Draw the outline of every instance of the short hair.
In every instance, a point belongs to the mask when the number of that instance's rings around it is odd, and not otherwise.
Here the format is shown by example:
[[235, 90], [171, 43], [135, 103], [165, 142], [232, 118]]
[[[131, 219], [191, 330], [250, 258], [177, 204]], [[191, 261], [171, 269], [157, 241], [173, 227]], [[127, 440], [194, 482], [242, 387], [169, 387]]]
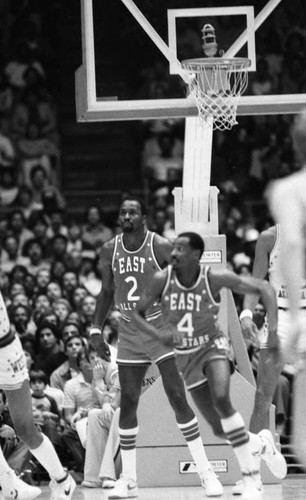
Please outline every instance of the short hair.
[[30, 382], [31, 383], [35, 383], [36, 381], [43, 382], [46, 386], [48, 383], [48, 378], [46, 374], [43, 370], [30, 370], [29, 374]]
[[193, 232], [183, 232], [178, 235], [178, 237], [185, 237], [189, 239], [189, 243], [190, 247], [194, 250], [199, 250], [200, 254], [200, 258], [201, 257], [204, 251], [205, 247], [204, 241], [202, 237], [198, 234]]
[[147, 209], [145, 203], [141, 197], [130, 195], [125, 195], [122, 200], [120, 206], [121, 209], [123, 203], [127, 201], [133, 201], [137, 202], [140, 206], [142, 214], [143, 215], [147, 215]]

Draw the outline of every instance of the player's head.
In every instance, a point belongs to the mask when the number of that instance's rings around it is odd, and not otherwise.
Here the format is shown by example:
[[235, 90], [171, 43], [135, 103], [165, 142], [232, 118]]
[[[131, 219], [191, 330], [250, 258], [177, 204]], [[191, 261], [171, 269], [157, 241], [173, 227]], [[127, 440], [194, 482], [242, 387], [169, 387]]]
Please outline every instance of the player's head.
[[184, 232], [179, 234], [175, 241], [173, 250], [171, 254], [171, 261], [174, 269], [180, 268], [183, 266], [189, 267], [188, 266], [196, 263], [197, 265], [200, 260], [204, 250], [204, 242], [201, 236], [196, 233], [192, 232]]
[[145, 205], [141, 199], [135, 196], [131, 196], [129, 197], [125, 197], [120, 206], [118, 221], [124, 233], [129, 233], [136, 232], [140, 228], [144, 228], [145, 224], [146, 213], [147, 213]]
[[304, 108], [301, 114], [297, 115], [293, 125], [292, 132], [292, 136], [294, 145], [303, 162], [306, 161], [306, 108]]

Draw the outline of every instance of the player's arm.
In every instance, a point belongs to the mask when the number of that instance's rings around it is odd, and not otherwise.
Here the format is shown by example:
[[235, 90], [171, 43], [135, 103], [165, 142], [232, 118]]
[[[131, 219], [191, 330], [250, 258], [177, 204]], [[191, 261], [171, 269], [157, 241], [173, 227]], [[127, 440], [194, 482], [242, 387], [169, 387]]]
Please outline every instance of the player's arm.
[[133, 314], [133, 319], [137, 327], [141, 330], [145, 331], [153, 336], [160, 338], [159, 331], [150, 323], [146, 321], [145, 316], [146, 312], [149, 308], [156, 300], [160, 300], [161, 295], [165, 285], [167, 277], [167, 269], [159, 271], [155, 274], [149, 284], [142, 293], [141, 297]]
[[251, 277], [245, 277], [239, 276], [232, 271], [226, 270], [213, 271], [211, 270], [209, 274], [209, 280], [212, 292], [214, 296], [218, 294], [221, 288], [227, 288], [238, 294], [247, 294], [245, 293], [259, 294], [267, 312], [270, 339], [268, 341], [271, 347], [275, 346], [277, 342], [277, 337], [276, 333], [277, 327], [277, 320], [278, 314], [276, 293], [272, 287], [267, 281]]
[[[271, 228], [261, 233], [258, 238], [255, 249], [255, 254], [252, 273], [253, 278], [264, 279], [268, 273], [269, 261], [269, 256], [275, 240], [275, 230]], [[256, 343], [258, 330], [255, 324], [252, 320], [254, 309], [258, 301], [259, 294], [246, 294], [243, 303], [243, 310], [240, 317], [242, 332], [245, 338], [255, 343]]]
[[168, 265], [170, 261], [170, 256], [173, 249], [173, 243], [168, 240], [165, 238], [157, 234], [155, 234], [153, 242], [154, 252], [157, 260], [159, 264], [162, 269]]
[[94, 345], [98, 353], [103, 359], [110, 360], [110, 351], [108, 346], [104, 340], [102, 332], [103, 325], [113, 303], [114, 297], [114, 278], [112, 270], [112, 258], [114, 243], [113, 239], [102, 246], [100, 254], [100, 267], [102, 284], [100, 293], [97, 298], [93, 324], [90, 329], [90, 338]]

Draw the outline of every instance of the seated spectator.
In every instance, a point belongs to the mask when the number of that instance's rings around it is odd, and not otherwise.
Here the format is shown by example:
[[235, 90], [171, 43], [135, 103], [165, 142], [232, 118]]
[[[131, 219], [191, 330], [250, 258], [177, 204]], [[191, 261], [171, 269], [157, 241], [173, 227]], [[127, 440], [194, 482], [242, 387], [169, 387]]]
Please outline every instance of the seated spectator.
[[46, 249], [48, 242], [47, 234], [47, 230], [49, 226], [49, 222], [48, 218], [45, 213], [41, 210], [36, 210], [31, 212], [28, 222], [28, 227], [33, 233], [35, 238], [39, 240]]
[[31, 239], [27, 240], [23, 246], [22, 253], [23, 256], [28, 259], [27, 268], [32, 275], [36, 276], [39, 270], [44, 269], [50, 267], [49, 261], [45, 258], [45, 249], [42, 245], [40, 241], [34, 238]]
[[81, 310], [81, 305], [82, 301], [89, 293], [87, 289], [83, 286], [79, 285], [74, 289], [71, 302], [74, 309], [79, 313]]
[[[104, 453], [109, 436], [112, 421], [115, 411], [119, 408], [120, 400], [120, 387], [117, 366], [100, 358], [89, 343], [89, 354], [92, 359], [93, 367], [93, 385], [98, 395], [101, 408], [90, 410], [88, 414], [87, 431], [86, 448], [83, 486], [88, 487], [99, 487], [102, 479], [102, 487], [110, 488], [115, 485], [116, 476], [112, 477], [100, 477], [100, 470]], [[112, 436], [111, 438], [114, 443], [114, 447], [112, 455], [113, 461], [117, 451], [118, 427], [114, 431], [116, 439]]]
[[36, 293], [46, 293], [47, 289], [47, 285], [48, 285], [51, 279], [51, 275], [50, 266], [45, 266], [38, 270], [37, 274], [36, 275]]
[[35, 210], [39, 209], [40, 205], [33, 201], [33, 194], [30, 186], [25, 184], [19, 185], [17, 194], [13, 202], [13, 206], [16, 208], [18, 207], [23, 213], [23, 215], [27, 223], [28, 223], [30, 216]]
[[66, 262], [60, 259], [51, 260], [51, 267], [50, 272], [51, 270], [51, 276], [52, 280], [59, 282], [61, 282], [61, 280], [62, 276], [67, 269], [67, 267]]
[[76, 272], [69, 270], [68, 270], [63, 273], [61, 281], [62, 290], [63, 292], [63, 296], [68, 299], [71, 304], [72, 304], [74, 290], [76, 289], [79, 283], [78, 282], [78, 276]]
[[11, 325], [12, 330], [20, 337], [26, 334], [30, 334], [34, 336], [36, 330], [36, 326], [32, 318], [31, 310], [28, 306], [21, 304], [13, 305], [9, 308], [9, 314]]
[[75, 461], [77, 472], [83, 473], [85, 457], [85, 450], [81, 443], [76, 427], [77, 423], [88, 415], [88, 411], [95, 407], [99, 407], [99, 401], [92, 387], [92, 361], [90, 361], [90, 366], [85, 358], [85, 351], [79, 358], [80, 373], [75, 377], [66, 382], [64, 390], [64, 397], [65, 395], [63, 410], [64, 418], [67, 426], [63, 432], [62, 437], [63, 442], [67, 449], [69, 449]]
[[14, 166], [6, 167], [0, 167], [0, 207], [9, 207], [13, 205], [18, 193], [18, 186], [16, 176], [16, 170]]
[[72, 309], [72, 308], [69, 302], [66, 298], [62, 297], [54, 300], [52, 304], [52, 308], [57, 316], [60, 328], [61, 328], [67, 319], [68, 316]]
[[89, 333], [90, 326], [93, 324], [94, 320], [94, 314], [97, 301], [96, 297], [93, 296], [88, 294], [87, 296], [82, 299], [80, 306], [80, 315], [84, 332], [85, 336], [88, 337]]
[[68, 240], [67, 251], [70, 256], [74, 250], [75, 251], [81, 252], [83, 248], [83, 245], [81, 235], [81, 229], [79, 225], [75, 222], [73, 222], [69, 225], [68, 230]]
[[51, 265], [55, 262], [57, 261], [61, 261], [64, 263], [66, 262], [67, 254], [67, 247], [68, 241], [67, 237], [61, 234], [55, 234], [49, 243], [48, 248], [49, 257]]
[[42, 318], [46, 312], [51, 310], [51, 302], [49, 298], [46, 294], [46, 293], [41, 292], [37, 292], [37, 293], [33, 298], [32, 302], [33, 312], [33, 318], [36, 324], [37, 326]]
[[20, 267], [20, 266], [26, 269], [27, 262], [28, 262], [26, 258], [20, 255], [19, 250], [19, 245], [18, 238], [13, 234], [8, 233], [6, 237], [4, 238], [3, 243], [3, 248], [1, 254], [0, 269], [6, 273], [10, 274], [16, 266]]
[[[59, 202], [55, 201], [56, 206], [57, 207], [53, 208], [51, 206], [49, 210], [44, 201], [44, 208], [45, 212], [49, 217], [50, 223], [46, 235], [50, 241], [55, 235], [61, 234], [68, 238], [68, 228], [65, 223], [65, 215], [63, 209], [58, 207], [58, 203]], [[46, 192], [44, 192], [43, 197], [45, 196]]]
[[[76, 248], [72, 248], [71, 251], [68, 250], [69, 246], [69, 242], [68, 242], [66, 263], [68, 270], [74, 272], [79, 276], [80, 272], [81, 272], [83, 260], [82, 259], [82, 251], [81, 251]], [[91, 251], [86, 251], [89, 252]]]
[[30, 380], [30, 385], [32, 393], [32, 404], [34, 420], [35, 425], [39, 428], [39, 430], [49, 437], [54, 446], [58, 448], [60, 445], [60, 437], [58, 433], [60, 418], [60, 413], [55, 399], [46, 393], [46, 388], [48, 384], [48, 379], [45, 373], [41, 370], [31, 370], [29, 374]]
[[113, 237], [113, 231], [107, 226], [106, 226], [103, 219], [104, 219], [102, 210], [96, 205], [90, 205], [85, 214], [85, 223], [82, 229], [81, 238], [84, 249], [91, 249], [98, 252], [102, 245], [107, 241]]
[[18, 241], [18, 246], [19, 254], [22, 254], [22, 250], [23, 246], [28, 240], [33, 238], [34, 234], [27, 227], [26, 221], [23, 212], [19, 209], [13, 209], [10, 213], [8, 217], [8, 231], [16, 237]]
[[62, 352], [60, 345], [60, 333], [58, 328], [52, 323], [46, 321], [42, 321], [37, 328], [36, 335], [35, 333], [37, 344], [37, 354], [35, 362], [35, 369], [43, 370], [49, 379], [52, 372], [57, 368], [66, 360], [66, 356], [64, 352]]
[[26, 130], [26, 135], [17, 141], [17, 149], [19, 153], [21, 173], [20, 174], [22, 182], [29, 184], [30, 180], [30, 173], [32, 168], [36, 165], [43, 165], [47, 173], [48, 179], [50, 183], [55, 184], [58, 182], [56, 168], [58, 167], [59, 159], [59, 151], [56, 144], [43, 136], [41, 128], [39, 124], [35, 122], [30, 122]]
[[14, 102], [14, 94], [12, 86], [9, 83], [6, 75], [2, 67], [0, 70], [0, 118], [3, 123], [5, 123], [5, 127], [9, 127], [8, 126], [10, 122], [10, 118]]
[[19, 439], [16, 435], [6, 402], [6, 396], [4, 391], [0, 388], [0, 420], [1, 424], [0, 429], [0, 445], [5, 458], [11, 468], [19, 475], [26, 469], [27, 469], [31, 455], [28, 446]]
[[86, 250], [82, 250], [82, 263], [81, 268], [79, 274], [79, 283], [87, 289], [88, 293], [96, 297], [99, 293], [101, 289], [101, 278], [100, 274], [98, 270], [98, 255], [94, 251]]
[[34, 67], [38, 71], [41, 76], [45, 76], [44, 70], [41, 64], [37, 59], [33, 59], [31, 52], [25, 43], [23, 39], [19, 39], [19, 40], [14, 49], [13, 57], [9, 60], [4, 69], [5, 74], [9, 83], [17, 94], [25, 87], [26, 83], [24, 77], [25, 73], [29, 67]]
[[46, 293], [52, 305], [54, 301], [62, 297], [63, 295], [62, 289], [60, 283], [56, 280], [51, 279], [48, 284], [47, 286]]
[[50, 381], [51, 387], [57, 388], [63, 391], [67, 381], [71, 379], [80, 373], [79, 360], [79, 353], [82, 352], [85, 345], [84, 340], [80, 334], [80, 329], [74, 324], [66, 322], [61, 329], [61, 335], [64, 343], [67, 360], [63, 363], [51, 374]]

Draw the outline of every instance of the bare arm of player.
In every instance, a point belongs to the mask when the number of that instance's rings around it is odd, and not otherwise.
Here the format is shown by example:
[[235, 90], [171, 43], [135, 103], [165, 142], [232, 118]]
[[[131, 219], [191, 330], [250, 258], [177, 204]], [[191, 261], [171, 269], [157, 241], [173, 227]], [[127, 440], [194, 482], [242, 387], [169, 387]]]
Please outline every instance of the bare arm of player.
[[153, 245], [154, 245], [154, 252], [157, 260], [161, 268], [163, 268], [169, 264], [170, 260], [170, 256], [173, 249], [173, 244], [168, 240], [161, 236], [157, 234], [155, 234]]
[[[276, 231], [275, 227], [262, 232], [258, 238], [255, 249], [255, 255], [252, 273], [253, 278], [264, 279], [266, 276], [268, 271], [269, 261], [269, 257], [271, 250], [272, 250], [276, 235]], [[240, 319], [241, 323], [242, 332], [245, 338], [255, 343], [257, 343], [258, 330], [255, 324], [252, 320], [252, 314], [259, 298], [259, 294], [246, 294], [243, 303], [243, 311], [250, 311], [251, 314], [245, 314], [243, 313]]]
[[100, 266], [102, 285], [101, 290], [97, 298], [96, 307], [94, 317], [94, 322], [90, 330], [90, 338], [100, 356], [105, 360], [110, 361], [110, 351], [108, 346], [103, 337], [102, 328], [114, 300], [114, 279], [111, 264], [112, 266], [112, 255], [114, 242], [111, 240], [103, 245], [100, 254]]
[[165, 331], [156, 329], [151, 323], [146, 321], [145, 316], [147, 310], [155, 301], [160, 299], [163, 290], [166, 282], [167, 277], [167, 273], [166, 269], [161, 271], [156, 272], [151, 281], [149, 286], [142, 292], [141, 297], [138, 303], [136, 308], [133, 313], [133, 320], [139, 329], [145, 331], [156, 338], [160, 339], [163, 343], [167, 343], [170, 341], [165, 337], [167, 336]]
[[262, 300], [264, 306], [267, 312], [269, 330], [268, 343], [268, 347], [273, 348], [279, 348], [279, 343], [278, 338], [276, 333], [277, 329], [277, 324], [278, 314], [276, 294], [271, 285], [266, 281], [251, 277], [244, 277], [236, 275], [234, 272], [226, 270], [213, 271], [211, 270], [209, 274], [209, 281], [212, 293], [216, 296], [222, 288], [227, 288], [232, 290], [233, 292], [241, 294], [250, 293], [259, 294]]

